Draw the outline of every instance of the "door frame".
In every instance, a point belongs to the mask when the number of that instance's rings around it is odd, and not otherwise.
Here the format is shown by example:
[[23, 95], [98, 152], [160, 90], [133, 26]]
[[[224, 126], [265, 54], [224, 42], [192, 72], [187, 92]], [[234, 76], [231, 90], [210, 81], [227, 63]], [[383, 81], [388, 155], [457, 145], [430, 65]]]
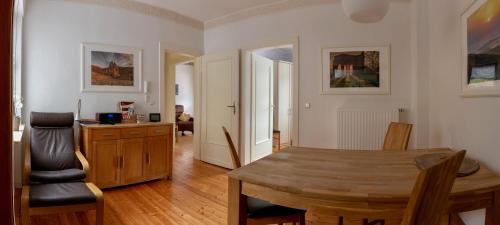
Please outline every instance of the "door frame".
[[292, 88], [292, 110], [293, 108], [291, 134], [292, 146], [300, 146], [299, 137], [299, 93], [300, 89], [299, 82], [300, 69], [299, 42], [299, 36], [291, 37], [271, 40], [251, 45], [246, 46], [242, 48], [241, 67], [242, 74], [240, 84], [241, 84], [240, 95], [241, 103], [240, 134], [241, 138], [240, 147], [241, 151], [240, 154], [242, 163], [245, 165], [250, 163], [251, 155], [251, 127], [252, 97], [251, 86], [252, 82], [251, 63], [251, 53], [255, 50], [263, 48], [288, 45], [292, 45], [293, 49], [293, 65]]
[[2, 126], [0, 126], [0, 183], [3, 185], [0, 185], [0, 224], [10, 225], [14, 224], [13, 189], [12, 158], [12, 147], [13, 141], [12, 137], [13, 133], [12, 128], [12, 43], [12, 35], [14, 0], [8, 0], [6, 1], [0, 1], [0, 13], [1, 17], [0, 24], [0, 95], [0, 105], [2, 105], [2, 110], [0, 110], [0, 119]]
[[[159, 43], [159, 65], [158, 69], [159, 73], [159, 99], [158, 106], [163, 122], [174, 123], [174, 139], [176, 135], [175, 132], [175, 76], [169, 73], [168, 78], [165, 72], [165, 53], [172, 53], [190, 56], [194, 58], [194, 101], [194, 117], [193, 115], [194, 122], [193, 145], [193, 155], [195, 159], [201, 159], [200, 143], [201, 137], [200, 132], [201, 108], [200, 110], [201, 104], [200, 100], [201, 96], [201, 56], [203, 55], [203, 51], [182, 46], [177, 45], [169, 42], [161, 41]], [[167, 98], [167, 93], [171, 93], [170, 98]], [[174, 146], [176, 142], [173, 140]]]

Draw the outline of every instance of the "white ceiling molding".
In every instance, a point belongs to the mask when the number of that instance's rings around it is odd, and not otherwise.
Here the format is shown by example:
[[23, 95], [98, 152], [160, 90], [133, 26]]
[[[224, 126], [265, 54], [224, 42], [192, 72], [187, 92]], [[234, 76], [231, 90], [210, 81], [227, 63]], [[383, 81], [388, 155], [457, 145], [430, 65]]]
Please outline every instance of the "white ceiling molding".
[[391, 1], [389, 0], [342, 0], [342, 4], [345, 14], [352, 20], [356, 22], [365, 23], [373, 23], [378, 22], [384, 18], [388, 11]]
[[225, 24], [249, 18], [262, 15], [269, 14], [280, 11], [283, 11], [304, 6], [308, 6], [318, 4], [329, 4], [337, 2], [337, 0], [284, 0], [279, 2], [270, 4], [262, 5], [247, 9], [235, 12], [225, 16], [210, 20], [205, 22], [205, 29], [208, 29], [224, 25]]
[[[225, 24], [253, 17], [301, 7], [322, 4], [330, 4], [340, 2], [340, 0], [283, 0], [276, 2], [257, 6], [234, 12], [224, 16], [209, 20], [205, 22], [179, 13], [173, 10], [151, 5], [147, 3], [138, 2], [135, 0], [63, 0], [65, 1], [99, 5], [124, 9], [147, 15], [154, 16], [170, 20], [193, 27], [193, 28], [203, 30], [225, 25]], [[388, 4], [391, 2], [409, 2], [412, 0], [350, 0], [348, 1], [371, 2], [387, 2]]]
[[131, 0], [63, 0], [65, 1], [99, 5], [112, 7], [119, 8], [140, 13], [151, 16], [154, 16], [167, 19], [173, 21], [186, 25], [190, 26], [197, 29], [204, 30], [204, 23], [200, 21], [184, 15], [178, 13], [174, 11], [157, 7], [147, 4], [138, 2]]

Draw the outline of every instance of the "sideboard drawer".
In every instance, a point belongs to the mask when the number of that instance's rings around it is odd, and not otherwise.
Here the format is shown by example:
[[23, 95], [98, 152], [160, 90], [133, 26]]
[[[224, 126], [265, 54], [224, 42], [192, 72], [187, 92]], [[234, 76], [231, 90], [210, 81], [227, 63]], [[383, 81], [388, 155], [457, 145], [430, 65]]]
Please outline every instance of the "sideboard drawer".
[[113, 140], [120, 139], [120, 129], [97, 129], [92, 132], [92, 136], [93, 140]]
[[147, 128], [124, 128], [122, 129], [121, 130], [121, 137], [124, 138], [137, 138], [146, 137], [148, 133], [148, 132]]
[[148, 136], [163, 136], [167, 135], [172, 132], [169, 130], [170, 126], [159, 126], [157, 127], [152, 127], [148, 128]]

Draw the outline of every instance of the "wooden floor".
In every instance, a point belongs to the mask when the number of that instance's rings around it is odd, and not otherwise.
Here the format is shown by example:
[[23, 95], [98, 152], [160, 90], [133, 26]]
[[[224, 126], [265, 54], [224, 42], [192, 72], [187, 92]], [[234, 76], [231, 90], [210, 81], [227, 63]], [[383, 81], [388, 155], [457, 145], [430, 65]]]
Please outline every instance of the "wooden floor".
[[[120, 188], [104, 190], [105, 200], [105, 225], [165, 225], [176, 224], [197, 225], [226, 224], [227, 216], [227, 178], [226, 174], [228, 170], [193, 159], [192, 144], [192, 136], [182, 136], [174, 151], [173, 181], [163, 180]], [[95, 211], [88, 212], [31, 217], [32, 225], [95, 225]], [[324, 224], [312, 215], [308, 215], [308, 224]], [[330, 217], [329, 221], [337, 221]]]

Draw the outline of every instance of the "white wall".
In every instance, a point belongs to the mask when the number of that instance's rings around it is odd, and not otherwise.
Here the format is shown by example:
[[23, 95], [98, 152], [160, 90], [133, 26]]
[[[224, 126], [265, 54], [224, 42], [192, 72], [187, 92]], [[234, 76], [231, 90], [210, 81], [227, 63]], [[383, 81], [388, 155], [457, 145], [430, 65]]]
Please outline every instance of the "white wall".
[[176, 105], [184, 105], [184, 111], [192, 116], [194, 115], [194, 91], [193, 87], [194, 83], [194, 65], [176, 65], [176, 83], [179, 87], [179, 93], [175, 96]]
[[[205, 31], [205, 52], [211, 53], [240, 48], [258, 44], [272, 40], [299, 36], [300, 47], [299, 116], [299, 145], [330, 148], [337, 146], [336, 133], [336, 109], [344, 104], [351, 105], [381, 105], [407, 108], [413, 111], [412, 106], [412, 74], [411, 17], [411, 6], [409, 2], [394, 2], [388, 15], [382, 22], [375, 24], [361, 24], [352, 22], [345, 16], [339, 3], [311, 6], [256, 17], [214, 28]], [[355, 96], [321, 95], [321, 48], [336, 46], [372, 46], [374, 45], [391, 45], [392, 55], [392, 94], [387, 96]], [[305, 103], [311, 103], [312, 108], [307, 110], [303, 107]]]
[[[29, 0], [25, 20], [24, 51], [23, 60], [26, 107], [26, 112], [35, 111], [75, 111], [78, 98], [82, 98], [82, 117], [94, 118], [95, 112], [117, 111], [117, 105], [120, 100], [136, 100], [139, 113], [161, 112], [158, 105], [159, 91], [159, 42], [162, 41], [180, 46], [187, 46], [192, 49], [203, 50], [203, 31], [160, 18], [119, 9], [95, 5], [63, 1], [41, 0]], [[83, 42], [98, 43], [137, 47], [143, 50], [142, 68], [143, 79], [150, 82], [151, 100], [154, 104], [146, 104], [144, 94], [138, 93], [80, 93], [81, 59], [80, 44]]]
[[[430, 112], [430, 126], [429, 137], [430, 145], [434, 147], [443, 146], [468, 150], [467, 155], [481, 161], [498, 173], [500, 173], [500, 154], [499, 147], [500, 121], [498, 116], [500, 111], [500, 97], [465, 98], [461, 97], [460, 83], [461, 75], [461, 25], [460, 21], [461, 15], [474, 0], [444, 0], [436, 1], [428, 0], [429, 28], [429, 46], [422, 45], [421, 48], [428, 48], [430, 52], [430, 74], [429, 95], [433, 97], [429, 98]], [[467, 214], [463, 217], [467, 225], [484, 224], [484, 210]]]

